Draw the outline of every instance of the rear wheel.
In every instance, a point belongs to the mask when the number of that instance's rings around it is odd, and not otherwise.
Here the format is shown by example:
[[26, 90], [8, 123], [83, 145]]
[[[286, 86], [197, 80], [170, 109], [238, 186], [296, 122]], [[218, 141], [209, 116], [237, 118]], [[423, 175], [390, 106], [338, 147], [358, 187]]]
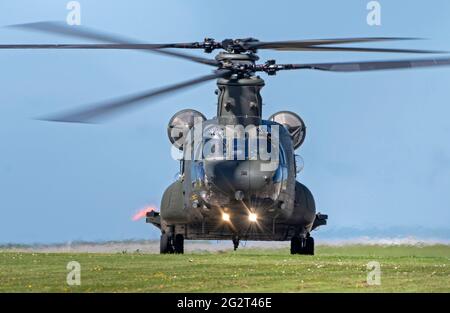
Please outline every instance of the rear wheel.
[[182, 234], [178, 234], [175, 236], [174, 243], [174, 252], [176, 253], [183, 254], [184, 252], [184, 237]]
[[160, 253], [162, 254], [173, 253], [173, 248], [170, 235], [169, 237], [166, 233], [162, 233], [160, 239]]

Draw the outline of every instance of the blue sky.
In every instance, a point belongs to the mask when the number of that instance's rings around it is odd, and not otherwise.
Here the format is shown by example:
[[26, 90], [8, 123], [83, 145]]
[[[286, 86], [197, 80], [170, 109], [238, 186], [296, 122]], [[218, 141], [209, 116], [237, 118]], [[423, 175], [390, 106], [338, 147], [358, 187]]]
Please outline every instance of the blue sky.
[[[0, 100], [0, 242], [55, 242], [73, 240], [103, 240], [133, 238], [157, 238], [157, 230], [141, 221], [132, 223], [131, 216], [140, 208], [149, 204], [159, 205], [161, 194], [177, 172], [178, 163], [170, 158], [170, 146], [166, 133], [167, 122], [174, 113], [184, 108], [195, 108], [211, 118], [215, 112], [214, 81], [150, 104], [145, 108], [100, 125], [71, 125], [38, 121], [31, 118], [64, 109], [155, 87], [209, 73], [209, 67], [157, 55], [128, 51], [76, 51], [1, 51]], [[280, 73], [275, 77], [264, 77], [267, 85], [263, 90], [265, 117], [279, 110], [291, 110], [301, 115], [309, 127], [307, 137], [299, 152], [305, 160], [305, 168], [299, 179], [313, 191], [319, 211], [329, 213], [331, 227], [423, 227], [447, 229], [450, 218], [450, 68], [349, 74], [302, 71]], [[450, 50], [450, 2], [444, 0], [424, 1], [381, 1], [382, 25], [377, 27], [366, 25], [366, 1], [260, 1], [230, 2], [225, 6], [222, 1], [117, 1], [81, 0], [82, 24], [152, 42], [198, 41], [207, 36], [219, 39], [251, 36], [264, 40], [323, 38], [360, 36], [405, 36], [430, 38], [424, 41], [388, 43], [383, 46]], [[0, 2], [0, 20], [2, 25], [48, 20], [66, 20], [66, 1], [52, 0], [45, 1], [5, 0]], [[320, 53], [304, 52], [294, 53], [265, 51], [259, 54], [262, 61], [271, 58], [284, 63], [372, 60], [419, 57], [415, 55], [327, 52]], [[71, 43], [80, 41], [4, 28], [0, 28], [0, 43]]]

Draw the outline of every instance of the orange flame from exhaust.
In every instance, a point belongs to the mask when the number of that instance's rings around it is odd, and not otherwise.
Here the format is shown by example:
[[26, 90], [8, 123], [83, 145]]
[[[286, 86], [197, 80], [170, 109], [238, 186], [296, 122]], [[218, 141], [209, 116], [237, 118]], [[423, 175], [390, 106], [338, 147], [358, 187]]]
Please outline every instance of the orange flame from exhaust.
[[140, 210], [135, 214], [133, 215], [132, 219], [133, 221], [137, 221], [142, 218], [145, 218], [147, 213], [150, 212], [156, 211], [156, 208], [152, 207], [147, 207]]

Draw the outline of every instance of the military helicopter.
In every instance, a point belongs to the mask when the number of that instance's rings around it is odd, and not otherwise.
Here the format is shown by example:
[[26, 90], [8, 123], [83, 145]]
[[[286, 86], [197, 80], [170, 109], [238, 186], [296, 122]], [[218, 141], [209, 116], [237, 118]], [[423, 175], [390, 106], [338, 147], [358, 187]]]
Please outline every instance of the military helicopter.
[[[157, 98], [211, 80], [217, 80], [217, 115], [209, 120], [200, 112], [189, 109], [178, 112], [169, 121], [168, 136], [173, 146], [181, 152], [179, 177], [167, 188], [162, 197], [160, 212], [148, 212], [146, 221], [161, 229], [160, 253], [184, 253], [184, 240], [232, 240], [235, 250], [241, 240], [291, 241], [291, 254], [314, 255], [314, 241], [311, 231], [327, 223], [328, 215], [317, 213], [313, 195], [307, 187], [297, 180], [297, 175], [302, 165], [295, 152], [303, 143], [306, 133], [305, 122], [295, 113], [281, 110], [264, 120], [262, 112], [262, 99], [260, 92], [265, 83], [256, 73], [274, 75], [283, 70], [315, 70], [337, 72], [353, 72], [400, 69], [450, 65], [450, 58], [436, 58], [403, 60], [301, 64], [278, 64], [274, 59], [258, 64], [258, 51], [264, 49], [283, 51], [316, 51], [414, 53], [442, 53], [438, 51], [351, 47], [338, 45], [345, 44], [413, 39], [394, 37], [325, 39], [282, 41], [260, 41], [254, 38], [215, 40], [208, 37], [199, 42], [150, 44], [77, 26], [70, 26], [56, 22], [40, 22], [10, 26], [17, 28], [97, 41], [102, 43], [82, 44], [20, 44], [0, 45], [0, 49], [110, 49], [139, 50], [183, 59], [212, 67], [213, 73], [180, 83], [127, 96], [114, 100], [93, 104], [87, 107], [45, 117], [44, 120], [62, 122], [91, 123], [146, 103]], [[173, 49], [200, 49], [206, 53], [221, 50], [213, 59], [181, 53]], [[263, 149], [270, 158], [262, 158], [260, 153]]]

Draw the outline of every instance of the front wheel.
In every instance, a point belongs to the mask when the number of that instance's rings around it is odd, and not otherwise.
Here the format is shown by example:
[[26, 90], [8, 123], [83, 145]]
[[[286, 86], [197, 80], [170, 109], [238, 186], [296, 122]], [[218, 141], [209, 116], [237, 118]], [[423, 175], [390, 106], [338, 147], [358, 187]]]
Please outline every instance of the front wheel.
[[171, 241], [171, 236], [170, 238], [167, 234], [163, 233], [160, 238], [160, 253], [163, 254], [173, 253], [173, 247]]
[[293, 254], [299, 254], [301, 252], [302, 248], [302, 243], [300, 238], [296, 236], [291, 239], [291, 244], [290, 253]]
[[174, 243], [174, 252], [179, 254], [183, 254], [184, 252], [184, 237], [182, 234], [178, 234], [175, 236]]
[[308, 237], [306, 238], [305, 253], [307, 255], [314, 255], [314, 241], [313, 237]]
[[290, 250], [291, 254], [310, 255], [314, 255], [314, 240], [313, 238], [309, 236], [305, 238], [303, 238], [295, 236], [291, 240], [291, 248]]

